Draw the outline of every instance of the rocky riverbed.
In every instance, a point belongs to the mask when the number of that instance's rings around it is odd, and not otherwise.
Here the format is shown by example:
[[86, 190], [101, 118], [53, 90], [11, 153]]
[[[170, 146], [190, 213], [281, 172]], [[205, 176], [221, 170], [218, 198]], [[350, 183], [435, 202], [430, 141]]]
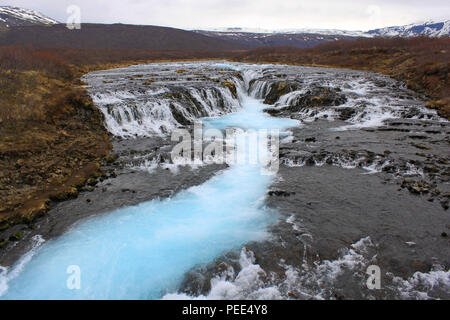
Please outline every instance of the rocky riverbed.
[[[376, 73], [329, 69], [283, 66], [233, 64], [210, 62], [146, 65], [92, 73], [86, 76], [90, 93], [103, 115], [106, 128], [115, 136], [112, 161], [103, 168], [107, 174], [88, 183], [76, 199], [56, 204], [48, 214], [31, 225], [17, 225], [0, 233], [1, 239], [12, 239], [0, 250], [0, 266], [11, 266], [40, 239], [55, 239], [89, 217], [107, 214], [117, 208], [136, 205], [152, 199], [172, 197], [180, 191], [201, 184], [226, 169], [227, 165], [188, 165], [172, 164], [169, 154], [176, 142], [170, 141], [170, 132], [177, 128], [190, 129], [195, 120], [204, 117], [218, 117], [240, 110], [241, 106], [237, 90], [244, 88], [249, 95], [262, 100], [268, 106], [264, 111], [272, 116], [299, 120], [299, 126], [290, 128], [280, 141], [280, 169], [265, 197], [264, 206], [274, 211], [277, 218], [268, 228], [270, 236], [265, 241], [251, 242], [224, 253], [211, 263], [198, 265], [186, 274], [178, 290], [167, 294], [166, 298], [191, 298], [202, 297], [232, 299], [239, 298], [298, 299], [407, 298], [450, 298], [450, 267], [449, 163], [449, 124], [432, 110], [424, 108], [423, 98], [396, 81]], [[382, 290], [369, 290], [366, 285], [368, 265], [379, 265], [382, 275]]]
[[[273, 238], [266, 242], [248, 244], [246, 249], [225, 255], [209, 266], [201, 266], [187, 275], [182, 292], [192, 297], [200, 295], [212, 298], [259, 298], [392, 299], [450, 298], [448, 266], [450, 262], [449, 219], [449, 125], [424, 108], [421, 97], [406, 89], [399, 83], [378, 74], [336, 70], [302, 69], [293, 70], [278, 66], [266, 69], [261, 77], [252, 81], [253, 94], [272, 105], [264, 111], [274, 116], [299, 119], [304, 125], [290, 129], [291, 135], [281, 141], [280, 152], [281, 167], [276, 181], [267, 195], [266, 204], [280, 212], [280, 222], [271, 229]], [[383, 288], [378, 291], [368, 290], [365, 283], [367, 266], [376, 264], [381, 268]]]

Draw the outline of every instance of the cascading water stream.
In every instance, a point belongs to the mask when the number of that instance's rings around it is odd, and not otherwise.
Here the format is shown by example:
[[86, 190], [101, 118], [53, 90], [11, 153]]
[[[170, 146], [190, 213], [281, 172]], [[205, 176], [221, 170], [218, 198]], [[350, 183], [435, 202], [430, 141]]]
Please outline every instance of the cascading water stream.
[[[81, 222], [61, 237], [48, 241], [26, 256], [16, 265], [0, 274], [0, 299], [159, 299], [168, 293], [176, 291], [185, 273], [196, 265], [210, 262], [223, 253], [233, 249], [240, 249], [246, 242], [265, 239], [267, 226], [276, 219], [276, 214], [266, 209], [263, 203], [266, 192], [272, 181], [272, 176], [261, 174], [261, 164], [234, 164], [202, 185], [183, 191], [172, 198], [160, 201], [156, 200], [125, 208]], [[245, 129], [285, 129], [299, 124], [294, 120], [273, 118], [262, 112], [264, 104], [248, 95], [249, 81], [252, 75], [243, 71], [244, 85], [237, 85], [242, 110], [219, 118], [205, 119], [206, 127], [222, 130], [227, 127], [239, 127]], [[71, 265], [80, 269], [80, 290], [70, 290], [67, 285]]]

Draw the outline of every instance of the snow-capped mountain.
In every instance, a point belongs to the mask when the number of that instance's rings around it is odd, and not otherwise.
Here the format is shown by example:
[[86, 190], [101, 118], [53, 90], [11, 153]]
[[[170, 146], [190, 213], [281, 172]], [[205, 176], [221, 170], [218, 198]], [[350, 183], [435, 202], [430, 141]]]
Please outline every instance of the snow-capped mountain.
[[[312, 34], [332, 36], [360, 37], [369, 37], [371, 36], [362, 31], [352, 31], [333, 29], [313, 29], [309, 28], [291, 29], [276, 29], [248, 28], [210, 28], [202, 31], [214, 32], [227, 33], [242, 33], [265, 34]], [[197, 29], [193, 31], [198, 31]]]
[[17, 7], [7, 6], [0, 6], [0, 27], [28, 26], [35, 25], [55, 24], [59, 23], [59, 22], [44, 15], [36, 11]]
[[433, 37], [439, 37], [450, 36], [450, 20], [444, 21], [429, 21], [411, 24], [403, 26], [397, 26], [381, 28], [367, 31], [350, 31], [334, 29], [312, 29], [308, 28], [296, 29], [284, 29], [274, 30], [258, 28], [213, 28], [205, 30], [194, 30], [194, 31], [213, 36], [232, 39], [257, 38], [276, 38], [284, 35], [285, 38], [294, 35], [299, 35], [312, 37], [316, 40], [333, 40], [333, 37], [337, 37], [334, 40], [351, 37], [367, 37], [367, 38], [380, 36], [385, 37], [413, 37], [423, 35]]
[[450, 36], [450, 20], [440, 22], [436, 21], [430, 21], [401, 26], [381, 28], [368, 31], [349, 31], [333, 29], [310, 29], [306, 28], [300, 29], [287, 29], [273, 30], [257, 28], [213, 28], [205, 30], [192, 30], [198, 33], [209, 36], [252, 47], [267, 46], [292, 46], [302, 48], [315, 46], [321, 43], [343, 39], [358, 38], [362, 37], [366, 38], [379, 37], [413, 37], [423, 35], [433, 37], [441, 37]]
[[[250, 48], [268, 46], [290, 46], [302, 48], [313, 47], [322, 43], [346, 39], [380, 37], [411, 37], [423, 35], [434, 37], [441, 37], [450, 36], [450, 20], [443, 21], [429, 21], [400, 26], [387, 27], [366, 31], [350, 31], [335, 29], [314, 29], [310, 28], [294, 29], [282, 29], [276, 30], [257, 28], [212, 28], [204, 30], [190, 30], [205, 36], [225, 41], [237, 47]], [[12, 6], [0, 6], [0, 29], [25, 26], [58, 24], [59, 22], [36, 11]], [[22, 35], [23, 30], [14, 30], [20, 33], [16, 36]]]
[[[333, 34], [304, 33], [291, 31], [291, 33], [275, 32], [268, 33], [254, 32], [250, 32], [250, 28], [240, 32], [232, 31], [223, 32], [217, 31], [206, 31], [196, 30], [195, 32], [214, 38], [223, 40], [247, 47], [280, 46], [291, 46], [301, 48], [313, 47], [324, 42], [353, 38], [352, 36], [344, 36]], [[256, 31], [258, 30], [252, 29], [252, 30]]]
[[374, 36], [393, 37], [413, 37], [423, 35], [433, 37], [439, 37], [450, 36], [450, 19], [445, 21], [429, 21], [411, 24], [403, 26], [396, 26], [377, 29], [368, 31], [367, 34]]

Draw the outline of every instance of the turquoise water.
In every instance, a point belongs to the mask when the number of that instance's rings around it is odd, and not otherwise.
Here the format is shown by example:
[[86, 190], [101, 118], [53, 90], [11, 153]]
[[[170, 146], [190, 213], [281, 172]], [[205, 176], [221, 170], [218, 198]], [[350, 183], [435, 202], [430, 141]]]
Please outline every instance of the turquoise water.
[[246, 130], [252, 129], [257, 130], [266, 129], [270, 131], [276, 129], [280, 130], [299, 125], [298, 121], [289, 119], [272, 117], [266, 113], [261, 112], [269, 105], [264, 105], [261, 101], [248, 96], [240, 94], [240, 99], [243, 109], [237, 112], [228, 114], [216, 119], [206, 119], [203, 121], [205, 129], [209, 129], [213, 128], [218, 129], [224, 129], [228, 127], [237, 127]]
[[[59, 238], [44, 243], [27, 262], [14, 267], [0, 275], [0, 289], [1, 299], [158, 299], [167, 293], [176, 292], [184, 274], [196, 265], [211, 262], [222, 253], [242, 246], [249, 241], [265, 239], [268, 225], [276, 220], [276, 214], [264, 208], [263, 200], [274, 176], [261, 174], [261, 166], [246, 163], [233, 165], [200, 186], [190, 188], [169, 199], [152, 201], [125, 208], [84, 221]], [[273, 118], [261, 112], [264, 106], [261, 102], [240, 93], [243, 110], [215, 119], [205, 119], [206, 128], [222, 129], [232, 126], [248, 129], [285, 129], [299, 124], [295, 120]], [[80, 290], [67, 289], [68, 266], [78, 266], [80, 271]]]

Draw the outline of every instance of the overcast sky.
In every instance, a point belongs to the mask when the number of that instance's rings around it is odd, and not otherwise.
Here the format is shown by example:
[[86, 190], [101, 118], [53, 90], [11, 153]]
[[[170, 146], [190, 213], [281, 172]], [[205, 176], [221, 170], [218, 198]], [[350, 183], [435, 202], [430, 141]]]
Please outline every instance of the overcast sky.
[[68, 16], [66, 10], [69, 5], [78, 5], [81, 9], [82, 23], [122, 23], [156, 25], [190, 29], [221, 27], [253, 27], [271, 29], [302, 28], [328, 28], [352, 30], [365, 30], [387, 26], [408, 24], [418, 21], [432, 19], [450, 19], [450, 6], [448, 0], [314, 0], [0, 0], [0, 5], [12, 5], [36, 10], [61, 22], [66, 22]]

